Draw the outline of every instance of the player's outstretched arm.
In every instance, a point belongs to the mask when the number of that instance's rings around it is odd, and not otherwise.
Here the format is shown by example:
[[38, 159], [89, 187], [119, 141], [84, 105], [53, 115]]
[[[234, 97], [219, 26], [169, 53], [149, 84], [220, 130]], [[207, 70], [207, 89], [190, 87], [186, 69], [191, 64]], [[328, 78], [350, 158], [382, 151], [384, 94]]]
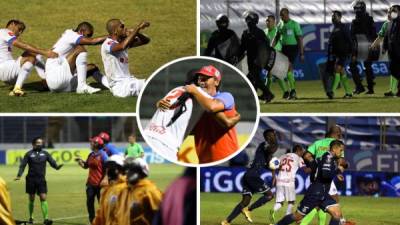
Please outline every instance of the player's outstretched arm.
[[138, 32], [136, 36], [129, 45], [129, 48], [137, 47], [148, 44], [150, 42], [150, 38], [147, 36]]
[[79, 40], [79, 44], [82, 45], [96, 45], [101, 44], [105, 41], [108, 36], [106, 35], [104, 36], [103, 36], [92, 38], [83, 37], [80, 39]]
[[78, 158], [75, 158], [75, 160], [78, 164], [79, 166], [85, 169], [87, 169], [88, 168], [84, 160], [83, 161], [80, 157], [76, 157]]
[[29, 44], [25, 43], [18, 39], [15, 39], [12, 44], [12, 45], [16, 47], [27, 51], [33, 53], [42, 55], [47, 57], [48, 58], [57, 58], [58, 56], [58, 54], [50, 50], [48, 50], [40, 49], [36, 47]]
[[217, 112], [223, 111], [225, 108], [224, 104], [220, 100], [211, 98], [207, 96], [206, 96], [198, 90], [196, 85], [192, 84], [190, 85], [186, 85], [185, 87], [186, 91], [194, 96], [194, 97], [203, 108], [208, 112], [216, 113]]
[[227, 117], [224, 112], [218, 112], [214, 114], [213, 115], [213, 116], [216, 120], [223, 128], [228, 129], [232, 128], [233, 127], [239, 122], [241, 117], [239, 113], [232, 117]]
[[124, 50], [129, 47], [129, 46], [133, 40], [134, 40], [137, 35], [139, 31], [151, 25], [149, 24], [151, 23], [144, 21], [135, 27], [135, 28], [128, 30], [128, 34], [126, 38], [121, 42], [113, 45], [111, 49], [112, 52], [116, 52]]
[[63, 166], [63, 164], [57, 165], [57, 163], [51, 155], [46, 151], [45, 152], [47, 156], [47, 160], [52, 168], [56, 169], [57, 170], [61, 169]]
[[21, 177], [23, 173], [28, 162], [28, 159], [29, 157], [27, 152], [24, 156], [24, 157], [21, 161], [19, 169], [17, 176], [14, 180], [20, 180]]

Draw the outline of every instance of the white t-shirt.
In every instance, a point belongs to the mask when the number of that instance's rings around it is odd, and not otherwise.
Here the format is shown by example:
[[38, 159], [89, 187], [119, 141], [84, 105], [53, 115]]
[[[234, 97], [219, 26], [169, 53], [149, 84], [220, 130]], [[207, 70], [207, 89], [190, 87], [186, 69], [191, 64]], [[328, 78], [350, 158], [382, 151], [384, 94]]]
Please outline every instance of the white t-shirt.
[[281, 168], [277, 177], [277, 185], [286, 186], [294, 186], [295, 184], [295, 177], [298, 169], [305, 166], [303, 158], [294, 153], [288, 153], [281, 156], [280, 159]]
[[12, 42], [17, 38], [11, 30], [4, 28], [2, 29], [0, 29], [0, 63], [9, 60], [13, 60], [12, 53]]
[[126, 49], [121, 51], [115, 52], [111, 51], [113, 45], [119, 43], [119, 42], [108, 37], [103, 43], [101, 47], [101, 55], [105, 70], [105, 73], [111, 84], [118, 81], [123, 80], [128, 77], [129, 79], [131, 76], [129, 71], [128, 56], [128, 52]]
[[[145, 129], [144, 134], [151, 137], [156, 139], [162, 142], [170, 148], [178, 150], [184, 140], [191, 131], [188, 129], [193, 129], [194, 125], [198, 122], [205, 110], [195, 101], [190, 98], [185, 101], [186, 109], [170, 126], [167, 126], [175, 114], [182, 106], [178, 106], [175, 108], [163, 111], [158, 108], [151, 120]], [[181, 95], [185, 93], [185, 89], [182, 87], [177, 87], [170, 91], [163, 99], [169, 99], [172, 105], [176, 102]], [[198, 87], [202, 94], [210, 98], [212, 97]]]
[[52, 51], [58, 53], [59, 57], [66, 57], [70, 51], [74, 49], [77, 44], [78, 46], [80, 39], [84, 36], [80, 34], [79, 34], [71, 29], [67, 29], [62, 35], [53, 46]]

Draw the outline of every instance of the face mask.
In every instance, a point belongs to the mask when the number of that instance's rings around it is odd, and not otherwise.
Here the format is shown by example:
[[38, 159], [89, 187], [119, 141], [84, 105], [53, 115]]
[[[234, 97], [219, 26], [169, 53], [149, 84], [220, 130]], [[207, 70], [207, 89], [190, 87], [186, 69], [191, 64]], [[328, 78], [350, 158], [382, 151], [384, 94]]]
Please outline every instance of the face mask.
[[396, 19], [398, 17], [398, 13], [396, 12], [391, 12], [390, 16], [392, 19]]
[[36, 146], [32, 149], [36, 151], [41, 151], [43, 147], [44, 146], [38, 145], [40, 146]]

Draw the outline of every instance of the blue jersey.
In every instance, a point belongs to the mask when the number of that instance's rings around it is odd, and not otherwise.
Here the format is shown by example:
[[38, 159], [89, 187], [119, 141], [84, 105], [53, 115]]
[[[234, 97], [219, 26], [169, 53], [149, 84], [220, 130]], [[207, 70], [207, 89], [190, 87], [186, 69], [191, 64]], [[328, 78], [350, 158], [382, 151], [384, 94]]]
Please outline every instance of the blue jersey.
[[267, 142], [263, 142], [257, 147], [256, 152], [254, 158], [250, 166], [251, 167], [246, 170], [250, 172], [255, 172], [259, 174], [260, 175], [261, 174], [263, 169], [267, 169], [268, 167], [269, 161], [271, 160], [273, 153], [274, 152], [271, 152], [269, 148], [269, 144]]
[[338, 169], [337, 161], [336, 160], [331, 152], [325, 152], [327, 153], [323, 154], [321, 158], [317, 160], [318, 165], [316, 170], [314, 171], [313, 172], [313, 176], [311, 176], [311, 179], [312, 183], [310, 187], [311, 188], [323, 189], [323, 192], [329, 192], [330, 186], [333, 180], [340, 172]]
[[107, 143], [106, 145], [105, 143], [103, 150], [108, 154], [106, 155], [111, 156], [115, 154], [121, 154], [117, 147], [111, 143]]

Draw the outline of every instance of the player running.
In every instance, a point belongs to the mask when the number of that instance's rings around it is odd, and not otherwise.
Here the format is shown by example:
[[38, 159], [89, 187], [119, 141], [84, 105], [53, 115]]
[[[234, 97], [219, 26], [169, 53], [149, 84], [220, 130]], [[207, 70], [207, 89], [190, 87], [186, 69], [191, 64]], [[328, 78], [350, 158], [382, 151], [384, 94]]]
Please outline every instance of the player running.
[[[37, 54], [43, 55], [49, 58], [56, 58], [58, 55], [54, 51], [41, 49], [35, 47], [22, 41], [20, 37], [26, 28], [23, 21], [13, 19], [7, 22], [6, 28], [0, 29], [0, 80], [6, 83], [15, 85], [13, 89], [9, 94], [11, 96], [22, 96], [25, 94], [22, 88], [24, 82], [32, 70], [34, 65], [41, 79], [45, 79], [44, 71], [36, 66], [37, 63], [41, 63], [36, 58]], [[13, 46], [24, 50], [21, 56], [14, 60], [12, 53]]]
[[330, 147], [329, 151], [324, 153], [315, 163], [315, 167], [312, 172], [311, 181], [312, 182], [298, 208], [296, 212], [282, 218], [276, 225], [287, 225], [295, 222], [299, 223], [303, 217], [316, 207], [318, 207], [331, 215], [331, 219], [329, 225], [337, 225], [341, 224], [341, 210], [338, 203], [329, 193], [330, 188], [334, 178], [337, 177], [343, 176], [344, 168], [338, 162], [344, 150], [344, 143], [339, 140], [335, 140], [330, 143]]
[[145, 21], [140, 23], [133, 29], [127, 29], [122, 21], [118, 19], [111, 19], [106, 23], [106, 28], [109, 35], [101, 47], [101, 54], [104, 66], [105, 72], [110, 84], [110, 89], [113, 95], [119, 97], [137, 96], [144, 86], [145, 80], [143, 79], [138, 79], [131, 75], [129, 71], [128, 56], [128, 48], [138, 47], [147, 44], [151, 41], [148, 37], [140, 33], [140, 31], [150, 26], [150, 23]]
[[60, 58], [48, 59], [46, 62], [46, 82], [51, 92], [68, 92], [75, 91], [80, 94], [85, 93], [92, 94], [100, 91], [100, 89], [91, 87], [85, 82], [88, 74], [92, 75], [97, 81], [102, 83], [106, 87], [108, 87], [107, 79], [100, 73], [98, 68], [93, 64], [87, 64], [87, 58], [88, 54], [84, 45], [97, 45], [102, 43], [106, 38], [106, 36], [92, 38], [94, 31], [93, 26], [88, 22], [81, 22], [75, 30], [67, 29], [53, 46], [52, 50], [58, 54]]
[[[276, 130], [268, 129], [263, 132], [263, 136], [266, 142], [262, 142], [257, 148], [255, 154], [254, 159], [250, 166], [246, 171], [243, 177], [241, 182], [243, 187], [242, 194], [242, 200], [236, 206], [233, 210], [225, 220], [221, 222], [221, 225], [229, 225], [231, 221], [237, 217], [241, 213], [243, 213], [246, 219], [250, 222], [252, 222], [250, 212], [255, 209], [265, 204], [273, 198], [273, 193], [271, 192], [271, 188], [267, 185], [261, 177], [263, 170], [268, 168], [269, 162], [276, 151], [278, 147], [277, 138], [275, 131]], [[253, 193], [261, 193], [262, 197], [257, 200], [249, 207], [247, 207], [251, 201]]]
[[286, 213], [287, 216], [292, 213], [292, 209], [294, 206], [296, 198], [295, 183], [296, 174], [298, 169], [302, 169], [306, 172], [309, 173], [311, 170], [305, 166], [304, 161], [302, 157], [305, 152], [301, 145], [295, 145], [292, 150], [292, 153], [283, 154], [280, 158], [280, 165], [277, 178], [276, 176], [276, 202], [273, 208], [270, 212], [272, 223], [275, 223], [275, 214], [283, 205], [284, 201], [288, 202]]
[[51, 225], [53, 220], [50, 220], [48, 214], [47, 191], [47, 183], [45, 178], [46, 172], [46, 163], [49, 162], [50, 166], [58, 171], [64, 164], [57, 165], [56, 161], [52, 157], [47, 151], [43, 150], [43, 140], [41, 137], [37, 137], [32, 140], [32, 150], [28, 151], [24, 156], [21, 162], [17, 176], [15, 179], [16, 181], [20, 180], [27, 164], [29, 168], [26, 178], [26, 192], [29, 196], [29, 222], [33, 224], [33, 214], [35, 195], [36, 193], [39, 197], [41, 202], [41, 208], [44, 221], [44, 225]]

